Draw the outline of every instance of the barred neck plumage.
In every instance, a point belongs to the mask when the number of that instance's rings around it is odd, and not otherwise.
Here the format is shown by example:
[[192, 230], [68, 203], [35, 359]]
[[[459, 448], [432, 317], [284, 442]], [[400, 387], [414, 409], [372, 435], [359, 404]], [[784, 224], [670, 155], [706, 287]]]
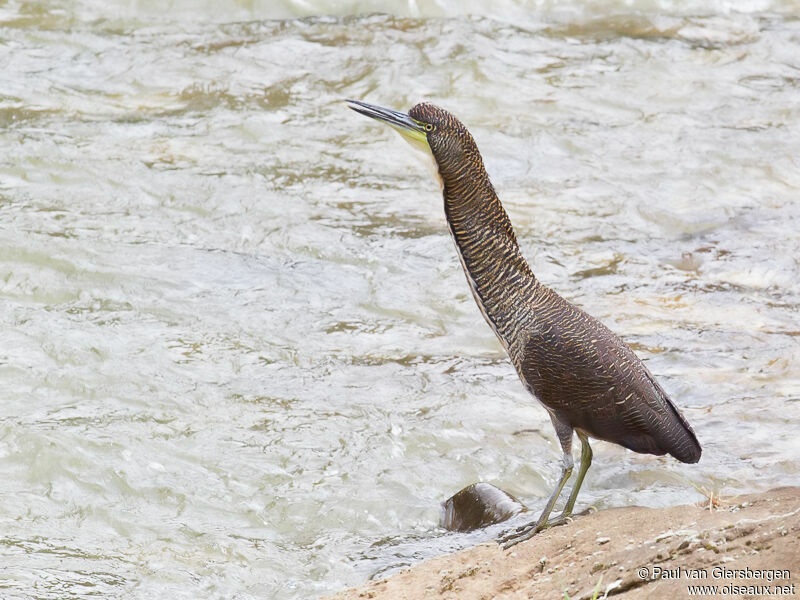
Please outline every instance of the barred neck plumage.
[[525, 298], [530, 298], [531, 287], [536, 285], [535, 277], [521, 253], [509, 218], [494, 190], [474, 142], [466, 147], [460, 157], [444, 153], [437, 160], [442, 179], [446, 218], [464, 269], [476, 300], [487, 321], [504, 344], [508, 346], [519, 322], [518, 312]]

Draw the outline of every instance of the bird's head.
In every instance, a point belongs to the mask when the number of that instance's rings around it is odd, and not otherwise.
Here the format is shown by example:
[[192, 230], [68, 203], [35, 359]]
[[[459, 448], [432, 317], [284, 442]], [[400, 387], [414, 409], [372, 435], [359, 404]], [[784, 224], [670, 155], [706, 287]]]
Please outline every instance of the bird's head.
[[363, 115], [388, 123], [416, 146], [421, 147], [432, 154], [438, 166], [441, 175], [446, 181], [450, 174], [464, 172], [463, 166], [467, 164], [477, 168], [478, 172], [484, 172], [481, 158], [474, 140], [463, 124], [450, 113], [432, 104], [423, 102], [415, 105], [407, 114], [401, 112], [354, 100], [347, 100], [348, 106]]

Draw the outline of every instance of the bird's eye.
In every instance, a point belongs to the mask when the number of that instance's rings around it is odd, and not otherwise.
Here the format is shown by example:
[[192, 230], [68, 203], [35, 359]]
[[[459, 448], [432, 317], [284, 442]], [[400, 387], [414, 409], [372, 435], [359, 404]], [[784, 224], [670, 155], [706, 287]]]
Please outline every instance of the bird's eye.
[[425, 131], [428, 132], [432, 132], [435, 128], [434, 124], [426, 123], [424, 127]]

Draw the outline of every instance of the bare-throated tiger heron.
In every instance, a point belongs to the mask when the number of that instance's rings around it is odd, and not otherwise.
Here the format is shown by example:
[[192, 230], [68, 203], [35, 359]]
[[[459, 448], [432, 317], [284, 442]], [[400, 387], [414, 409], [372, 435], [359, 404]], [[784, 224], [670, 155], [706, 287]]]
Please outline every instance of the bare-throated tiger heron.
[[[690, 425], [630, 347], [604, 325], [538, 281], [520, 251], [512, 225], [490, 181], [473, 138], [461, 122], [444, 110], [428, 103], [418, 103], [407, 114], [349, 99], [349, 107], [362, 114], [385, 122], [413, 140], [427, 145], [435, 160], [442, 182], [446, 220], [475, 300], [485, 318], [505, 348], [524, 385], [548, 411], [563, 451], [563, 463], [560, 477], [538, 520], [505, 534], [498, 540], [506, 548], [529, 538], [546, 527], [565, 522], [571, 514], [582, 483], [592, 459], [589, 437], [616, 443], [635, 452], [662, 455], [668, 453], [682, 462], [697, 463], [702, 450]], [[551, 511], [573, 469], [572, 447], [573, 431], [582, 442], [581, 462], [575, 483], [560, 517], [549, 521]]]

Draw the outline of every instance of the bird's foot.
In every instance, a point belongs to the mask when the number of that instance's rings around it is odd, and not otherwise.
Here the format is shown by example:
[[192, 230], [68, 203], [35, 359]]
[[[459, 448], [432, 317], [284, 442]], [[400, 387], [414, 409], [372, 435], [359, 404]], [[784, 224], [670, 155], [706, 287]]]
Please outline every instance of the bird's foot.
[[497, 543], [505, 550], [521, 542], [529, 539], [545, 528], [548, 524], [537, 521], [533, 521], [515, 529], [503, 531], [497, 539]]
[[562, 514], [555, 518], [542, 523], [538, 521], [534, 521], [512, 530], [506, 530], [497, 538], [497, 542], [503, 549], [507, 549], [521, 542], [529, 539], [545, 529], [570, 523], [574, 520], [570, 515], [566, 515]]
[[570, 523], [574, 520], [571, 516], [563, 514], [552, 520], [548, 521], [546, 527], [554, 527]]

